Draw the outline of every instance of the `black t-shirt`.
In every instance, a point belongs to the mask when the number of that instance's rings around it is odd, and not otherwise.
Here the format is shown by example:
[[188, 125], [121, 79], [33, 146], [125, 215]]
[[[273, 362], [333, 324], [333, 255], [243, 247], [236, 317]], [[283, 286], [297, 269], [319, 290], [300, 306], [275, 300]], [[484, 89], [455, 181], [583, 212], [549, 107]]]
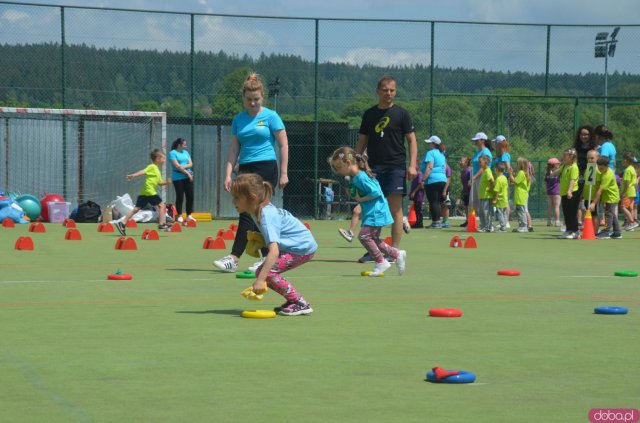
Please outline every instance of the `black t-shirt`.
[[364, 112], [359, 133], [368, 136], [367, 152], [369, 164], [373, 166], [378, 165], [390, 165], [404, 168], [406, 165], [406, 150], [404, 141], [405, 135], [414, 132], [414, 128], [409, 113], [400, 106], [394, 105], [390, 108], [386, 109], [381, 109], [376, 105]]

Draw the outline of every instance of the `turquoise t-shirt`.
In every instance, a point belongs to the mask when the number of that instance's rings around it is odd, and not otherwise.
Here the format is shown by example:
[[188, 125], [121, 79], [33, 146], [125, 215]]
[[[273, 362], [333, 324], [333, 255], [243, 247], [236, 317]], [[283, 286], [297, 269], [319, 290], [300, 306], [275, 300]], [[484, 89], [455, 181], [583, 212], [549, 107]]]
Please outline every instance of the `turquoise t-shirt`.
[[604, 156], [609, 158], [609, 167], [614, 170], [615, 165], [615, 161], [617, 152], [615, 147], [611, 141], [607, 139], [600, 147], [600, 156]]
[[487, 155], [489, 158], [489, 163], [493, 162], [492, 161], [492, 156], [491, 152], [488, 148], [484, 147], [483, 149], [475, 152], [472, 159], [472, 178], [480, 169], [479, 158], [483, 155]]
[[[179, 152], [175, 150], [171, 150], [168, 157], [172, 168], [172, 180], [178, 180], [187, 179], [187, 175], [181, 172], [179, 172], [173, 164], [174, 159], [180, 166], [184, 166], [188, 164], [191, 157], [187, 150], [183, 150]], [[192, 173], [191, 168], [186, 171]]]
[[436, 149], [432, 149], [427, 152], [424, 159], [420, 169], [424, 174], [428, 163], [433, 163], [433, 168], [426, 181], [425, 180], [425, 184], [430, 184], [440, 182], [446, 182], [447, 180], [445, 169], [446, 165], [446, 159], [444, 155], [440, 150]]
[[362, 209], [362, 225], [377, 227], [387, 226], [394, 222], [390, 212], [388, 203], [377, 180], [368, 176], [367, 172], [361, 171], [351, 178], [353, 186], [358, 190], [360, 197], [375, 197], [374, 199], [364, 202], [359, 203]]
[[[491, 167], [493, 169], [495, 169], [498, 164], [501, 163], [506, 163], [510, 165], [511, 159], [510, 153], [506, 152], [504, 152], [501, 156], [497, 156], [492, 162]], [[504, 173], [506, 177], [508, 174], [508, 167], [507, 165], [507, 171], [506, 169]]]
[[300, 255], [307, 255], [315, 252], [318, 246], [310, 230], [305, 227], [303, 223], [292, 215], [286, 210], [275, 207], [270, 203], [261, 209], [261, 221], [259, 227], [261, 233], [264, 238], [267, 245], [276, 242], [281, 253], [288, 252]]
[[232, 134], [236, 136], [240, 145], [239, 160], [239, 164], [276, 160], [275, 143], [275, 139], [274, 132], [285, 129], [283, 122], [276, 112], [264, 107], [256, 116], [250, 116], [246, 110], [236, 115], [233, 119], [231, 127]]

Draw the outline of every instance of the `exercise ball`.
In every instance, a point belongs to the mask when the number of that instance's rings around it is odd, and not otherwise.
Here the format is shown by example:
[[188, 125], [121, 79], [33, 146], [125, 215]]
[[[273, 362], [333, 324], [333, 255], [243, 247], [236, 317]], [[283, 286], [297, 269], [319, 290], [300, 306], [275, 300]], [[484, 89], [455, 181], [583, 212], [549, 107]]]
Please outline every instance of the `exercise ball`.
[[28, 216], [31, 221], [35, 221], [36, 219], [40, 217], [41, 211], [41, 207], [39, 202], [37, 198], [29, 194], [25, 194], [17, 198], [16, 201], [21, 208], [23, 209], [24, 213]]
[[49, 215], [48, 204], [50, 202], [65, 202], [65, 199], [61, 196], [57, 194], [48, 194], [40, 200], [41, 210], [41, 216], [44, 221], [50, 221]]

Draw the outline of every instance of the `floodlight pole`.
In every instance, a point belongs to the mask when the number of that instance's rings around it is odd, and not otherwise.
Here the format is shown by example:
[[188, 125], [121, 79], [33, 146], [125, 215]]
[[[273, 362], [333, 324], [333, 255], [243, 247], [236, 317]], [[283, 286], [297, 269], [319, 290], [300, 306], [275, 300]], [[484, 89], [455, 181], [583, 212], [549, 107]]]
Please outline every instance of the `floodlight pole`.
[[605, 55], [605, 77], [604, 94], [605, 98], [604, 99], [604, 125], [607, 125], [608, 109], [608, 55]]
[[608, 111], [608, 56], [614, 57], [617, 40], [616, 37], [621, 27], [616, 27], [611, 34], [610, 39], [609, 38], [609, 33], [601, 32], [596, 35], [595, 42], [595, 58], [604, 57], [605, 61], [605, 76], [604, 99], [604, 124], [607, 125]]

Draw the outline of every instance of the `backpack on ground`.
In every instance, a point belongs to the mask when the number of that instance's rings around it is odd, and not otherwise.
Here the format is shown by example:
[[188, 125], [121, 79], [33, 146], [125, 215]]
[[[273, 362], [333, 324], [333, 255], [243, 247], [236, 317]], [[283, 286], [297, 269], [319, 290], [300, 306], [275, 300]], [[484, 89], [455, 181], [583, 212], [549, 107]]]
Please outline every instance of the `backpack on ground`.
[[77, 209], [76, 215], [74, 220], [78, 223], [96, 223], [100, 221], [101, 214], [101, 207], [96, 203], [91, 201], [87, 201], [87, 202], [80, 204]]

